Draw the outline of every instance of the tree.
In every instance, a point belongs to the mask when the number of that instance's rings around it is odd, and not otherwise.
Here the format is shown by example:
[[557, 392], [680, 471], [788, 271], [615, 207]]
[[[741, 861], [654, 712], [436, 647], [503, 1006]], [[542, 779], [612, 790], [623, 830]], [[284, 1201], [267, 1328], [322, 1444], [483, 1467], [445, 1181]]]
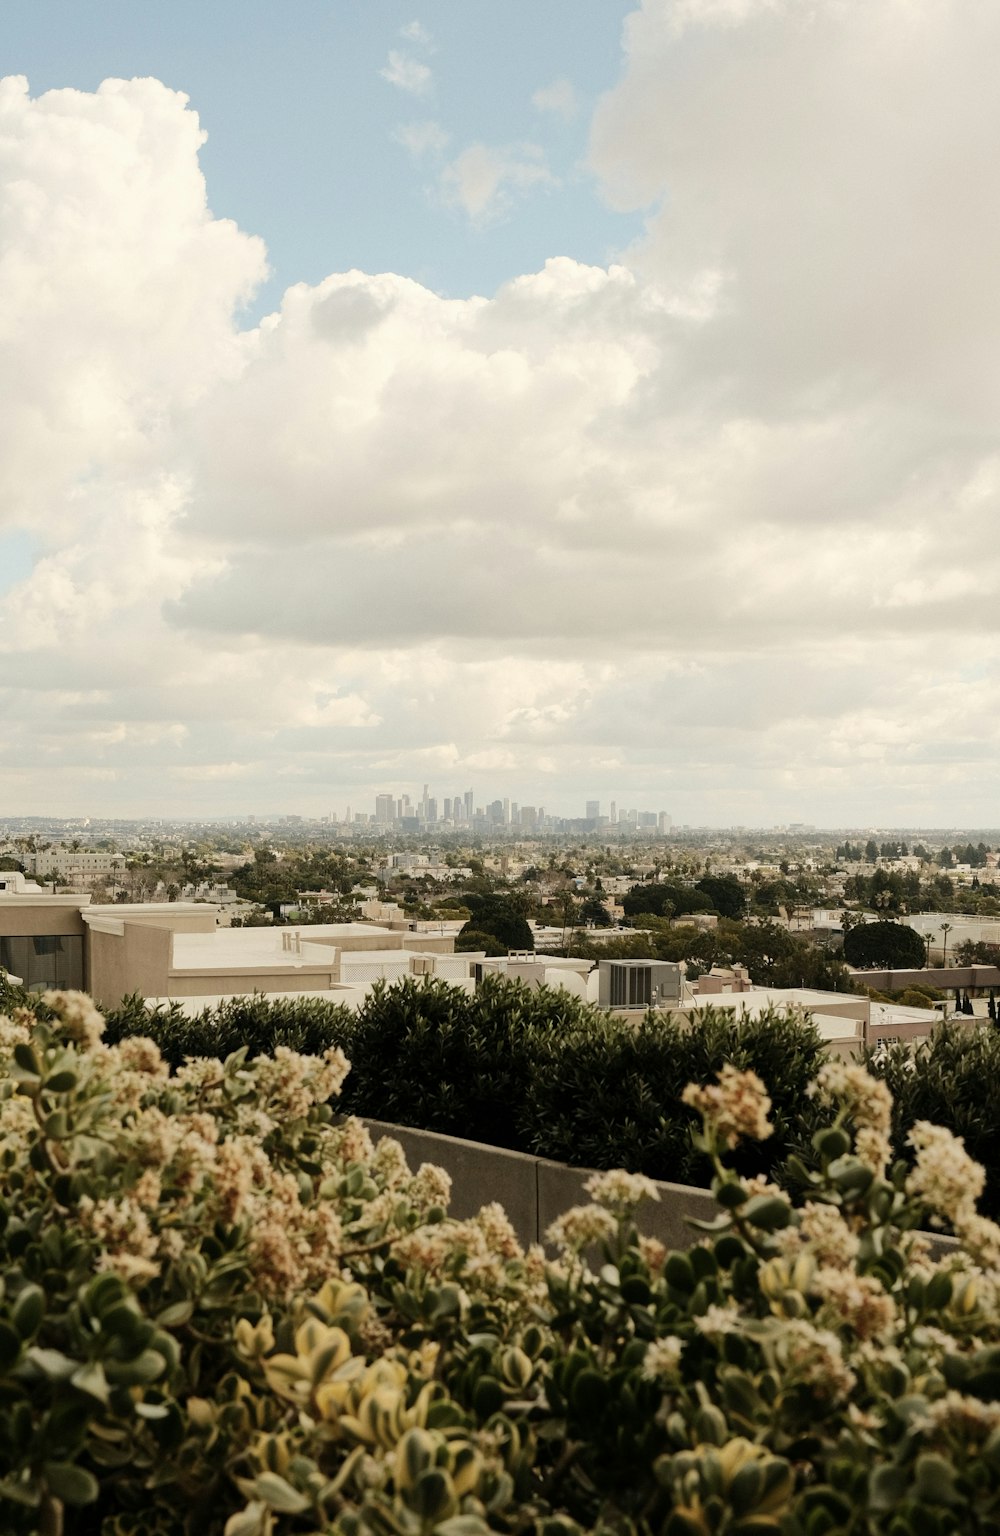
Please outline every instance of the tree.
[[612, 919], [605, 906], [598, 896], [594, 895], [585, 901], [580, 911], [580, 917], [586, 922], [599, 927], [612, 926]]
[[846, 962], [856, 968], [919, 969], [925, 965], [924, 941], [915, 930], [901, 924], [885, 920], [857, 926], [845, 933], [843, 951]]
[[461, 931], [459, 940], [467, 933], [488, 934], [507, 949], [532, 950], [534, 946], [532, 932], [524, 914], [524, 908], [520, 900], [511, 895], [491, 894], [467, 894], [465, 902], [472, 915]]
[[707, 876], [697, 883], [696, 889], [704, 894], [721, 916], [739, 920], [744, 914], [745, 906], [744, 888], [734, 876]]

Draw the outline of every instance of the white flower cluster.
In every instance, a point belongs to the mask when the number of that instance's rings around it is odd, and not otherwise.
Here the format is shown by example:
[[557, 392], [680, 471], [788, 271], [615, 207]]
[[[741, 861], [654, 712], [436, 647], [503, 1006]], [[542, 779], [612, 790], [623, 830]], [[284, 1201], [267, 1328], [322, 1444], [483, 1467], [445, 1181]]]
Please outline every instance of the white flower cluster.
[[93, 1047], [99, 1043], [105, 1028], [105, 1021], [88, 994], [79, 991], [50, 989], [42, 994], [41, 1002], [55, 1013], [67, 1035], [87, 1047]]
[[700, 1086], [691, 1082], [683, 1089], [682, 1101], [703, 1115], [707, 1123], [730, 1149], [735, 1147], [743, 1136], [760, 1141], [767, 1138], [774, 1132], [768, 1117], [771, 1107], [771, 1100], [760, 1077], [752, 1070], [740, 1070], [727, 1062], [719, 1072], [717, 1085]]
[[916, 1152], [914, 1166], [906, 1180], [906, 1190], [911, 1197], [922, 1201], [939, 1216], [957, 1223], [975, 1214], [975, 1207], [985, 1185], [985, 1170], [966, 1153], [963, 1139], [945, 1128], [923, 1121], [917, 1121], [906, 1139]]
[[860, 1240], [838, 1209], [830, 1204], [809, 1201], [800, 1209], [798, 1226], [791, 1225], [776, 1235], [777, 1244], [784, 1254], [795, 1254], [807, 1245], [818, 1265], [833, 1268], [848, 1268], [853, 1266], [860, 1247]]
[[581, 1249], [595, 1243], [609, 1241], [617, 1234], [618, 1224], [614, 1215], [601, 1204], [571, 1207], [556, 1219], [549, 1227], [546, 1233], [547, 1242], [569, 1254], [578, 1254]]
[[808, 1091], [823, 1103], [846, 1112], [854, 1126], [856, 1155], [879, 1177], [883, 1176], [891, 1156], [890, 1132], [891, 1128], [892, 1097], [885, 1083], [873, 1077], [858, 1063], [832, 1059], [824, 1064]]
[[675, 1336], [665, 1336], [652, 1341], [646, 1351], [643, 1361], [641, 1374], [648, 1380], [673, 1381], [677, 1379], [684, 1341]]
[[659, 1201], [659, 1193], [654, 1181], [644, 1175], [628, 1173], [624, 1170], [612, 1170], [593, 1174], [585, 1182], [583, 1187], [593, 1201], [614, 1211], [631, 1208], [638, 1205], [643, 1199]]

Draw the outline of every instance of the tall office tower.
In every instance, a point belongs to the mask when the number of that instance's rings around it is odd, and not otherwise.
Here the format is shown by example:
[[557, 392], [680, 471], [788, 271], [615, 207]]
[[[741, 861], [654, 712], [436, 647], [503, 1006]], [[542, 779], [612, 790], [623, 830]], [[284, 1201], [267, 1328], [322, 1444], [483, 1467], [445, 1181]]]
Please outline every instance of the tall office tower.
[[395, 820], [395, 801], [392, 794], [377, 794], [376, 799], [375, 820], [378, 825], [389, 825]]
[[429, 786], [425, 783], [423, 787], [423, 793], [421, 803], [420, 812], [424, 819], [427, 820], [428, 794], [428, 790]]
[[526, 805], [521, 807], [520, 816], [520, 825], [525, 829], [534, 830], [537, 820], [537, 812], [535, 807]]
[[630, 809], [625, 816], [628, 823], [634, 826], [637, 824], [638, 818], [638, 811], [635, 809]]
[[474, 811], [474, 792], [471, 790], [467, 790], [464, 795], [465, 811], [465, 821], [472, 823]]
[[460, 823], [464, 818], [464, 802], [460, 793], [453, 796], [453, 814], [456, 824]]
[[596, 821], [600, 815], [600, 801], [590, 800], [586, 802], [586, 819], [590, 821]]
[[511, 821], [512, 825], [519, 826], [520, 824], [519, 803], [511, 801]]
[[346, 813], [345, 820], [347, 824], [351, 824], [352, 820], [352, 810], [349, 804], [346, 809]]
[[503, 803], [499, 800], [495, 800], [487, 806], [487, 816], [491, 823], [495, 825], [502, 825], [503, 817]]
[[443, 819], [446, 821], [452, 821], [452, 799], [448, 797], [445, 797], [443, 803]]
[[404, 814], [404, 801], [401, 796], [396, 803], [396, 819], [401, 821]]
[[539, 806], [537, 814], [537, 825], [540, 830], [542, 828], [545, 820], [545, 810], [544, 806]]
[[437, 801], [435, 797], [425, 798], [425, 820], [429, 823], [437, 823], [438, 814]]
[[660, 811], [658, 821], [658, 829], [660, 833], [665, 833], [670, 831], [673, 825], [672, 818], [667, 812]]
[[504, 825], [509, 826], [511, 822], [511, 803], [509, 797], [505, 797], [503, 801], [503, 817]]
[[611, 801], [610, 806], [609, 822], [612, 826], [617, 824], [617, 806], [615, 801]]

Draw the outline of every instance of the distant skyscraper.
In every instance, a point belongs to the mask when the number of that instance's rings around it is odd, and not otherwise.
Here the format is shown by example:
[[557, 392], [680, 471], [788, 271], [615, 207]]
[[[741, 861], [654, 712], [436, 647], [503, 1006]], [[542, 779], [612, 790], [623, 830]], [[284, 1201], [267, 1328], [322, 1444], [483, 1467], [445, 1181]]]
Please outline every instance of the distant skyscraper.
[[511, 821], [511, 803], [509, 797], [505, 797], [503, 803], [503, 820], [505, 825], [509, 826]]
[[443, 817], [445, 821], [452, 821], [452, 799], [448, 797], [445, 797], [443, 803]]
[[470, 823], [472, 822], [474, 809], [474, 792], [471, 790], [467, 790], [464, 795], [465, 813], [465, 820]]
[[617, 824], [617, 806], [615, 801], [611, 801], [610, 806], [609, 822], [613, 825]]
[[660, 833], [664, 833], [669, 832], [672, 828], [673, 823], [671, 817], [668, 813], [661, 811], [658, 818], [658, 829]]
[[376, 795], [375, 821], [380, 825], [389, 825], [395, 820], [395, 800], [392, 794], [385, 793]]
[[596, 821], [600, 815], [600, 802], [595, 800], [590, 800], [586, 802], [586, 819], [590, 821]]
[[438, 816], [437, 800], [433, 797], [425, 798], [425, 820], [429, 823], [436, 823]]

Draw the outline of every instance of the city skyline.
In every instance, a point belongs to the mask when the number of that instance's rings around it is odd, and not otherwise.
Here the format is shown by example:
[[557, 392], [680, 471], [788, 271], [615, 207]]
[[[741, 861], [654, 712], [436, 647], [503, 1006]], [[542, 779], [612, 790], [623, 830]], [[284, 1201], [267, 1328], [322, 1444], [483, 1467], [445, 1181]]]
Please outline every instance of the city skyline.
[[991, 65], [1000, 44], [1000, 9], [947, 1], [573, 0], [361, 5], [180, 0], [161, 13], [120, 0], [9, 0], [0, 102], [0, 323], [6, 342], [0, 418], [0, 806], [15, 814], [323, 814], [414, 779], [504, 794], [567, 816], [589, 799], [668, 809], [679, 825], [988, 825], [995, 817], [1000, 708], [995, 522], [1000, 505], [1000, 216], [993, 190], [1000, 107]]

